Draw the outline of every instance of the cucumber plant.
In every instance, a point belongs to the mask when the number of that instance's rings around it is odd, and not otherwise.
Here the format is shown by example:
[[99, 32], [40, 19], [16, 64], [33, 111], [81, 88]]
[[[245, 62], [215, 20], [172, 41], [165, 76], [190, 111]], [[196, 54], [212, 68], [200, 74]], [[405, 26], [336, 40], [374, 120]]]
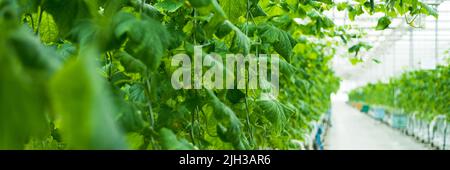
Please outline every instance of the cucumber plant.
[[[355, 0], [350, 3], [336, 3], [330, 0], [69, 0], [0, 0], [0, 149], [231, 149], [290, 149], [299, 147], [291, 143], [293, 139], [303, 141], [311, 129], [308, 124], [317, 119], [330, 108], [330, 95], [339, 88], [339, 79], [330, 67], [329, 62], [335, 55], [336, 49], [358, 37], [348, 31], [348, 27], [335, 25], [325, 13], [336, 8], [341, 11], [346, 10], [351, 20], [364, 13], [383, 13], [387, 16], [382, 18], [376, 29], [388, 28], [390, 18], [399, 16], [424, 14], [437, 16], [436, 11], [417, 0], [403, 1], [386, 0], [380, 1]], [[205, 53], [232, 54], [279, 54], [280, 68], [280, 95], [276, 98], [264, 96], [261, 90], [248, 88], [223, 90], [218, 89], [176, 90], [171, 86], [171, 76], [174, 71], [170, 64], [171, 56], [181, 53], [193, 55], [195, 46], [202, 46]], [[348, 52], [358, 54], [359, 50], [368, 46], [359, 44]], [[297, 23], [294, 19], [305, 19], [306, 23]]]
[[404, 114], [416, 114], [416, 117], [425, 120], [431, 120], [438, 115], [445, 115], [448, 117], [450, 113], [449, 101], [450, 97], [449, 89], [450, 81], [450, 67], [448, 66], [439, 66], [435, 69], [431, 70], [419, 70], [405, 73], [397, 77], [392, 78], [388, 83], [384, 83], [380, 82], [372, 84], [356, 89], [349, 94], [349, 100], [356, 102], [364, 102], [373, 105], [378, 105], [384, 107], [395, 109], [402, 110]]

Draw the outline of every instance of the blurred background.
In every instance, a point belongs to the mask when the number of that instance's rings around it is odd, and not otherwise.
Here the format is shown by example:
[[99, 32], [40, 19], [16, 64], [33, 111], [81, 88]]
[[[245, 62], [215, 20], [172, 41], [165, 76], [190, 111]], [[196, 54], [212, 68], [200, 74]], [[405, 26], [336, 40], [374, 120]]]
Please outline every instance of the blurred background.
[[[378, 31], [373, 28], [377, 26], [378, 19], [382, 16], [375, 16], [363, 15], [355, 18], [355, 21], [350, 21], [346, 12], [332, 11], [327, 14], [338, 25], [350, 25], [356, 30], [361, 30], [367, 34], [359, 39], [373, 46], [360, 54], [362, 61], [355, 65], [350, 59], [355, 56], [350, 56], [345, 48], [339, 49], [338, 53], [339, 57], [334, 58], [332, 64], [337, 75], [342, 78], [340, 89], [337, 93], [332, 95], [332, 112], [330, 128], [327, 133], [325, 140], [325, 149], [334, 150], [346, 149], [393, 150], [411, 150], [433, 149], [436, 144], [442, 149], [448, 149], [445, 142], [449, 135], [446, 131], [447, 123], [440, 121], [440, 116], [428, 121], [416, 120], [414, 116], [408, 118], [406, 130], [399, 130], [392, 127], [395, 122], [390, 118], [379, 120], [373, 119], [374, 110], [365, 112], [368, 114], [361, 114], [362, 111], [343, 103], [349, 101], [349, 93], [356, 88], [379, 82], [388, 83], [391, 78], [398, 77], [402, 74], [416, 70], [431, 70], [440, 65], [447, 65], [450, 46], [450, 1], [442, 0], [425, 0], [424, 2], [436, 9], [440, 17], [424, 16], [394, 18], [388, 29]], [[343, 2], [349, 2], [344, 0], [337, 0]], [[444, 115], [449, 113], [440, 113]]]
[[[373, 29], [377, 24], [379, 16], [375, 15], [374, 16], [364, 15], [356, 17], [355, 21], [350, 21], [345, 12], [334, 11], [327, 14], [334, 20], [337, 25], [351, 24], [353, 28], [363, 30], [368, 36], [363, 36], [362, 41], [370, 43], [374, 47], [362, 55], [364, 59], [362, 63], [356, 65], [352, 65], [348, 58], [346, 49], [341, 47], [342, 51], [338, 52], [342, 57], [335, 57], [333, 63], [333, 68], [342, 79], [340, 92], [332, 97], [336, 100], [347, 100], [347, 94], [350, 90], [368, 84], [366, 83], [381, 81], [386, 82], [392, 77], [398, 75], [407, 71], [423, 69], [432, 69], [441, 64], [445, 64], [447, 56], [446, 52], [450, 47], [450, 1], [442, 0], [425, 0], [425, 2], [437, 8], [439, 15], [437, 19], [432, 16], [424, 17], [417, 17], [415, 20], [415, 27], [411, 27], [406, 23], [412, 19], [405, 17], [392, 19], [392, 23], [388, 29], [379, 31]], [[345, 2], [345, 0], [336, 0], [341, 1]]]

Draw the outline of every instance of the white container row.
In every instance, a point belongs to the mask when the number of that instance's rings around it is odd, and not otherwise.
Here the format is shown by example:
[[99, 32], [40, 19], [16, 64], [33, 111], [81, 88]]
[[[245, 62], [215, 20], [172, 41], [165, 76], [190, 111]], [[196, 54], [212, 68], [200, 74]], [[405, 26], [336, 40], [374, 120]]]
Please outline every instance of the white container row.
[[422, 142], [429, 144], [433, 147], [443, 150], [450, 150], [450, 128], [447, 121], [445, 116], [441, 115], [436, 117], [431, 121], [426, 121], [419, 119], [418, 120], [414, 114], [409, 119], [408, 127], [403, 131], [407, 134], [413, 136]]
[[392, 114], [387, 112], [382, 108], [378, 107], [376, 108], [372, 108], [368, 115], [372, 116], [375, 119], [383, 122], [387, 124], [396, 129], [400, 130], [408, 135], [412, 136], [423, 143], [429, 144], [433, 147], [437, 149], [444, 150], [450, 150], [450, 126], [447, 121], [445, 116], [443, 115], [436, 116], [435, 118], [430, 121], [426, 121], [422, 119], [417, 118], [415, 114], [411, 115], [399, 114]]
[[300, 150], [323, 150], [324, 138], [328, 129], [331, 125], [331, 111], [328, 111], [326, 114], [322, 115], [320, 119], [317, 121], [311, 122], [310, 125], [311, 129], [310, 133], [305, 135], [304, 137], [304, 141], [295, 140], [291, 140], [291, 143], [298, 145]]

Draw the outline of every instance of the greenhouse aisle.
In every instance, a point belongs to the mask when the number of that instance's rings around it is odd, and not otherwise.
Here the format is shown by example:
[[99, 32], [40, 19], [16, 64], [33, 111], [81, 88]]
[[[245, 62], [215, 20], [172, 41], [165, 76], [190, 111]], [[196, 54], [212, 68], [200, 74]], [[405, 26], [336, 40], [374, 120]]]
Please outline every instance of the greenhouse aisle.
[[400, 132], [393, 129], [382, 123], [377, 121], [353, 108], [343, 102], [334, 102], [333, 105], [332, 126], [327, 133], [325, 140], [325, 149], [330, 150], [381, 150], [423, 150], [428, 149], [428, 147], [416, 141], [411, 137], [405, 135]]

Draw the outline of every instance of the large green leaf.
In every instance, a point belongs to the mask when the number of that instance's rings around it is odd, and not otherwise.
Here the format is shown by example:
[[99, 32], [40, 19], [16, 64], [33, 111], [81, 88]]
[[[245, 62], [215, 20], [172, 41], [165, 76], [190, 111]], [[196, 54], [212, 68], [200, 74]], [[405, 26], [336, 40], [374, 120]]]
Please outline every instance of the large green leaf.
[[290, 113], [294, 112], [286, 106], [275, 99], [270, 98], [266, 97], [263, 97], [257, 101], [257, 103], [261, 110], [264, 116], [273, 124], [275, 129], [279, 132], [282, 130], [286, 123]]
[[161, 59], [168, 47], [171, 40], [169, 33], [165, 27], [159, 22], [151, 18], [145, 17], [141, 19], [137, 18], [131, 14], [122, 12], [117, 15], [114, 22], [116, 23], [114, 34], [119, 39], [122, 37], [127, 37], [128, 41], [126, 47], [126, 51], [132, 56], [140, 60], [147, 65], [148, 69], [154, 70], [160, 65]]
[[120, 130], [117, 126], [113, 118], [114, 114], [117, 110], [110, 98], [110, 92], [104, 81], [96, 72], [96, 63], [94, 62], [95, 52], [86, 51], [81, 53], [79, 58], [69, 61], [54, 77], [51, 81], [50, 89], [53, 109], [60, 119], [61, 123], [61, 130], [64, 142], [67, 143], [69, 148], [74, 149], [126, 149], [125, 141]]
[[39, 30], [39, 34], [42, 42], [43, 41], [45, 43], [51, 43], [57, 41], [59, 37], [58, 35], [59, 33], [57, 26], [51, 15], [45, 12], [43, 13], [42, 14], [42, 19], [41, 24]]
[[35, 37], [33, 35], [30, 31], [23, 27], [21, 27], [11, 34], [8, 40], [8, 44], [11, 46], [14, 51], [18, 56], [23, 65], [30, 69], [35, 69], [45, 71], [49, 73], [53, 71], [60, 65], [59, 61], [53, 58], [56, 57], [56, 53], [52, 50], [42, 45], [39, 40]]
[[263, 8], [258, 4], [260, 0], [251, 0], [250, 3], [250, 12], [252, 17], [267, 16], [267, 15]]
[[293, 53], [293, 47], [295, 46], [296, 42], [292, 37], [290, 34], [285, 31], [273, 26], [268, 24], [263, 24], [265, 25], [260, 26], [259, 31], [260, 36], [264, 43], [265, 42], [271, 44], [275, 50], [277, 52], [282, 56], [288, 61], [290, 61], [290, 58]]
[[145, 121], [144, 123], [142, 112], [138, 109], [140, 108], [133, 103], [133, 102], [125, 100], [126, 96], [126, 92], [122, 91], [122, 90], [112, 86], [114, 94], [113, 97], [114, 104], [117, 108], [117, 115], [115, 117], [119, 123], [120, 123], [122, 128], [128, 132], [140, 132], [145, 126]]
[[241, 126], [240, 122], [236, 115], [234, 111], [225, 104], [219, 100], [212, 90], [208, 90], [207, 92], [210, 99], [210, 103], [212, 106], [214, 110], [214, 114], [215, 118], [219, 121], [217, 128], [221, 130], [221, 135], [220, 136], [223, 141], [232, 143], [233, 145], [237, 146], [240, 144]]
[[247, 7], [247, 1], [245, 0], [237, 0], [239, 1], [233, 0], [220, 0], [219, 3], [227, 16], [231, 22], [236, 23], [237, 23], [239, 17], [244, 16], [246, 15]]
[[55, 22], [58, 27], [59, 32], [63, 37], [68, 36], [73, 28], [81, 21], [88, 18], [92, 17], [94, 14], [91, 13], [93, 9], [98, 9], [95, 5], [96, 2], [92, 1], [80, 0], [69, 0], [71, 1], [63, 0], [45, 0], [42, 6], [43, 9], [53, 16]]
[[[23, 149], [25, 145], [32, 138], [42, 138], [49, 133], [49, 125], [46, 119], [48, 109], [46, 107], [48, 102], [45, 88], [46, 74], [40, 75], [41, 69], [35, 69], [31, 61], [37, 61], [33, 58], [29, 58], [23, 54], [15, 52], [13, 47], [20, 44], [13, 45], [4, 40], [7, 36], [3, 31], [0, 34], [0, 105], [0, 149]], [[35, 50], [36, 46], [30, 46], [28, 50]], [[0, 28], [5, 31], [7, 30], [3, 24]], [[27, 71], [31, 67], [36, 73]], [[26, 46], [22, 46], [21, 48], [26, 48]]]
[[243, 52], [244, 55], [247, 55], [250, 51], [251, 41], [249, 37], [244, 34], [241, 30], [229, 21], [225, 21], [225, 25], [235, 32], [234, 43], [234, 48], [238, 50], [235, 51], [239, 52]]
[[145, 88], [143, 84], [139, 83], [135, 83], [129, 87], [128, 90], [129, 95], [128, 98], [130, 101], [135, 103], [139, 105], [144, 105], [148, 102], [145, 93]]

